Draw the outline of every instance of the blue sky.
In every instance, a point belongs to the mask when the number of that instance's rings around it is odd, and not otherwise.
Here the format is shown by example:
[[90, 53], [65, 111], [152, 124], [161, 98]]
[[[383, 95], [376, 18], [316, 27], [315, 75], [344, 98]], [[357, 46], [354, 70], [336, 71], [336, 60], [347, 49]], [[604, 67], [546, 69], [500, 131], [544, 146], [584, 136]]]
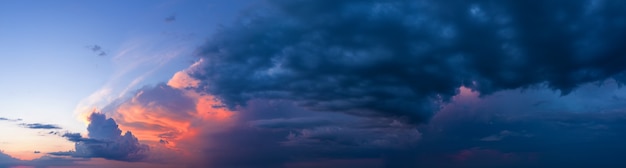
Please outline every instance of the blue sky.
[[[234, 17], [238, 9], [244, 1], [234, 1], [228, 4], [216, 1], [140, 1], [126, 2], [32, 1], [4, 1], [0, 7], [0, 24], [4, 25], [0, 33], [0, 54], [4, 60], [0, 62], [1, 75], [5, 82], [0, 90], [0, 116], [11, 119], [22, 119], [22, 122], [56, 124], [71, 132], [83, 132], [86, 126], [80, 114], [85, 113], [84, 108], [91, 110], [102, 108], [116, 98], [141, 87], [167, 81], [175, 72], [183, 69], [192, 64], [196, 59], [192, 56], [195, 49], [212, 31], [219, 24]], [[56, 138], [50, 137], [43, 138], [35, 132], [28, 132], [23, 128], [9, 124], [2, 136], [5, 148], [27, 137], [39, 140]], [[48, 151], [41, 149], [42, 144], [17, 151], [3, 149], [6, 153], [19, 152], [32, 154], [36, 150], [47, 152], [58, 149], [48, 148]], [[73, 145], [66, 142], [62, 150], [69, 150]], [[99, 51], [92, 51], [94, 46], [102, 47]], [[99, 56], [103, 51], [107, 55]]]
[[626, 52], [623, 48], [626, 35], [626, 3], [618, 0], [542, 1], [369, 0], [363, 1], [303, 0], [299, 1], [279, 0], [188, 1], [182, 0], [142, 1], [16, 1], [0, 1], [0, 101], [0, 167], [381, 167], [624, 167], [622, 160], [626, 127], [626, 89], [622, 87], [626, 80]]

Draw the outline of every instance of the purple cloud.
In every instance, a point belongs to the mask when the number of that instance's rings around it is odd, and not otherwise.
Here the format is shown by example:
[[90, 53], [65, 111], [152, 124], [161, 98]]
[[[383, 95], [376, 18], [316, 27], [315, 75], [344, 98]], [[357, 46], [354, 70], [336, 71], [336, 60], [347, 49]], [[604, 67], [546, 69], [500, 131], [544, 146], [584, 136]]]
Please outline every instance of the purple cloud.
[[83, 137], [77, 133], [66, 133], [62, 136], [75, 143], [75, 151], [63, 152], [54, 152], [49, 154], [53, 155], [79, 157], [84, 158], [101, 158], [113, 160], [128, 161], [140, 161], [146, 158], [150, 149], [147, 145], [139, 143], [138, 139], [129, 131], [122, 135], [122, 132], [114, 120], [110, 118], [107, 119], [105, 115], [100, 113], [92, 113], [89, 118], [90, 122], [88, 126], [88, 137]]

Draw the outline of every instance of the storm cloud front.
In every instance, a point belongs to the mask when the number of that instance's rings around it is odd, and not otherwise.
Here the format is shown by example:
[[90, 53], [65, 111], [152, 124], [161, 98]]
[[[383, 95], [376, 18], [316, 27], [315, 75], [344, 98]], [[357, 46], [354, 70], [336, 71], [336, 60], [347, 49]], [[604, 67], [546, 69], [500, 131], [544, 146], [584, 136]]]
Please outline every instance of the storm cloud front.
[[424, 123], [463, 86], [477, 91], [483, 96], [504, 90], [535, 87], [547, 87], [566, 95], [582, 84], [610, 79], [623, 82], [624, 43], [626, 18], [622, 9], [625, 4], [620, 1], [548, 1], [544, 2], [496, 1], [283, 1], [277, 0], [245, 12], [236, 22], [223, 28], [199, 50], [203, 62], [200, 69], [191, 75], [201, 80], [202, 90], [219, 97], [229, 108], [244, 104], [251, 99], [262, 98], [288, 100], [293, 101], [306, 108], [317, 111], [335, 111], [361, 116], [388, 117], [400, 117], [412, 123]]
[[[197, 50], [199, 61], [187, 69], [176, 74], [168, 83], [140, 89], [133, 98], [111, 106], [109, 113], [121, 119], [123, 126], [145, 131], [142, 136], [198, 157], [197, 164], [224, 167], [343, 167], [348, 166], [371, 167], [509, 167], [550, 166], [578, 157], [591, 157], [586, 151], [604, 151], [594, 157], [598, 160], [569, 161], [578, 165], [595, 165], [616, 166], [620, 142], [615, 140], [625, 136], [620, 122], [625, 114], [621, 102], [624, 91], [619, 89], [623, 83], [626, 58], [623, 40], [626, 36], [626, 3], [619, 1], [395, 1], [288, 1], [274, 0], [264, 2], [242, 12], [235, 22], [222, 27]], [[164, 117], [161, 122], [135, 118], [143, 115]], [[587, 101], [589, 93], [602, 101]], [[127, 111], [133, 107], [144, 110]]]

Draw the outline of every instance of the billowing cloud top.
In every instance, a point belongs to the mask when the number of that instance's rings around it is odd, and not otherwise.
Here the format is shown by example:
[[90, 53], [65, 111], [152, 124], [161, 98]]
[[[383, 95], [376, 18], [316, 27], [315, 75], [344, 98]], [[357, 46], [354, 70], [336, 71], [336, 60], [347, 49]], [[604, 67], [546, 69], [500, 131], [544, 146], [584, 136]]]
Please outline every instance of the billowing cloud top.
[[626, 37], [626, 2], [593, 0], [583, 1], [451, 1], [417, 0], [413, 1], [393, 0], [389, 1], [359, 0], [336, 1], [330, 0], [270, 0], [268, 5], [248, 11], [234, 24], [223, 28], [205, 44], [200, 53], [205, 62], [191, 76], [202, 80], [201, 88], [219, 98], [231, 108], [246, 103], [249, 99], [262, 98], [292, 100], [309, 109], [335, 111], [365, 116], [382, 116], [401, 117], [413, 122], [424, 122], [438, 109], [441, 102], [445, 102], [458, 93], [458, 88], [464, 86], [485, 95], [504, 90], [544, 85], [565, 95], [581, 84], [613, 78], [623, 83], [626, 58], [623, 41]]
[[78, 133], [67, 133], [62, 136], [75, 143], [75, 151], [63, 152], [54, 152], [49, 154], [56, 155], [60, 155], [64, 156], [67, 155], [75, 157], [92, 158], [101, 158], [113, 160], [130, 161], [140, 161], [146, 158], [148, 154], [149, 148], [147, 145], [139, 143], [138, 139], [129, 131], [128, 131], [122, 135], [122, 131], [118, 127], [117, 123], [112, 118], [106, 118], [105, 114], [97, 113], [93, 113], [89, 116], [88, 137], [83, 137]]

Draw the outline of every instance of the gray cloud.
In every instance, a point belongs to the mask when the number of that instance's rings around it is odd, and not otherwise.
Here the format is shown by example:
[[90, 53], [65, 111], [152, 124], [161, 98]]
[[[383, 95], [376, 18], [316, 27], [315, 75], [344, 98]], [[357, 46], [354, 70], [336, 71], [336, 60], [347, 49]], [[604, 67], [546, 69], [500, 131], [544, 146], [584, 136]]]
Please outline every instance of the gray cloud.
[[176, 21], [176, 16], [175, 15], [171, 15], [167, 17], [163, 20], [168, 23]]
[[364, 116], [400, 117], [415, 123], [422, 123], [428, 120], [439, 107], [457, 93], [460, 86], [466, 86], [486, 95], [504, 90], [542, 86], [567, 94], [582, 84], [612, 78], [622, 82], [626, 59], [626, 51], [622, 49], [626, 35], [626, 2], [616, 0], [600, 1], [441, 1], [427, 0], [405, 1], [398, 0], [386, 1], [361, 1], [301, 0], [297, 1], [271, 0], [266, 6], [258, 7], [247, 12], [233, 24], [218, 31], [200, 50], [200, 55], [205, 61], [202, 68], [192, 75], [202, 80], [204, 90], [217, 96], [232, 108], [239, 105], [245, 105], [248, 100], [259, 98], [292, 100], [307, 108], [322, 111], [335, 111]]
[[[521, 92], [517, 90], [504, 91], [479, 98], [477, 94], [455, 97], [453, 102], [445, 107], [427, 124], [418, 127], [423, 136], [414, 152], [402, 154], [405, 158], [396, 162], [416, 167], [556, 167], [560, 166], [573, 167], [586, 167], [600, 164], [604, 167], [623, 167], [623, 163], [619, 161], [620, 151], [624, 150], [619, 140], [626, 136], [623, 132], [626, 128], [623, 123], [626, 118], [626, 114], [623, 108], [625, 104], [620, 101], [611, 101], [615, 95], [620, 96], [626, 94], [626, 90], [618, 88], [615, 83], [610, 82], [600, 87], [588, 84], [566, 96], [562, 96], [546, 88]], [[532, 106], [539, 98], [551, 103], [547, 105]], [[574, 106], [590, 106], [590, 110]], [[594, 100], [587, 100], [590, 95], [594, 95]]]
[[52, 124], [48, 124], [34, 123], [23, 123], [19, 125], [22, 126], [26, 128], [35, 129], [62, 129], [62, 128], [56, 125]]
[[530, 134], [529, 134], [514, 132], [506, 130], [504, 130], [500, 132], [499, 133], [487, 136], [480, 139], [482, 141], [500, 141], [507, 137], [523, 136], [524, 137], [531, 137], [534, 135]]
[[213, 134], [208, 134], [204, 137], [215, 145], [203, 146], [207, 160], [204, 164], [210, 167], [271, 167], [288, 165], [298, 167], [304, 167], [314, 165], [331, 167], [341, 165], [372, 167], [371, 162], [381, 163], [380, 155], [388, 155], [397, 151], [414, 148], [421, 138], [421, 134], [415, 126], [401, 123], [393, 120], [364, 118], [338, 113], [319, 113], [300, 108], [292, 102], [285, 101], [255, 100], [250, 102], [245, 108], [238, 108], [237, 112], [240, 117], [235, 127]]

